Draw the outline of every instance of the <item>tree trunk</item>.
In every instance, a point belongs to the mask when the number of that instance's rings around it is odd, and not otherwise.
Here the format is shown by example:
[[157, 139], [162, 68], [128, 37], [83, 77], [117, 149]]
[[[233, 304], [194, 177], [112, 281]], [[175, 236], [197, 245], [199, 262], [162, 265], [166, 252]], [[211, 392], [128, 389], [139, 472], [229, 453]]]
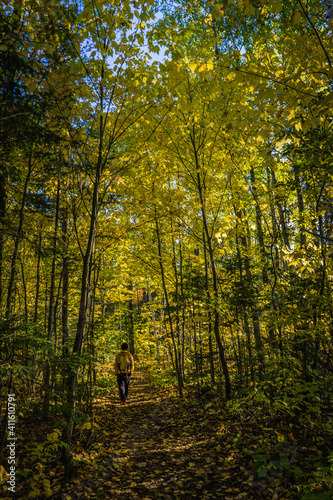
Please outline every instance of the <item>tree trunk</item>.
[[16, 269], [16, 263], [18, 254], [18, 250], [20, 242], [22, 237], [22, 233], [24, 218], [24, 210], [27, 193], [27, 189], [30, 178], [32, 171], [32, 160], [30, 154], [29, 160], [28, 171], [25, 182], [21, 204], [19, 215], [19, 222], [18, 226], [17, 233], [14, 243], [14, 249], [11, 262], [11, 268], [8, 288], [7, 297], [6, 317], [8, 318], [10, 316], [11, 312], [12, 292], [13, 294], [14, 285], [17, 272]]
[[[275, 199], [274, 202], [278, 208], [280, 224], [282, 232], [283, 240], [284, 244], [289, 248], [290, 248], [289, 236], [288, 231], [287, 224], [285, 220], [284, 210], [279, 200], [280, 199]], [[277, 182], [274, 170], [275, 169], [271, 168], [272, 182], [273, 187]]]
[[218, 307], [219, 296], [218, 289], [218, 279], [216, 266], [211, 235], [210, 237], [205, 209], [205, 205], [203, 193], [202, 182], [199, 169], [198, 160], [197, 162], [197, 184], [201, 206], [201, 211], [204, 230], [208, 246], [208, 251], [210, 259], [213, 282], [214, 299], [213, 303], [214, 311], [214, 333], [218, 348], [220, 360], [225, 380], [225, 392], [227, 401], [231, 398], [231, 385], [229, 373], [224, 350], [219, 330], [219, 324], [220, 320], [219, 316]]
[[258, 241], [261, 259], [263, 283], [268, 284], [267, 266], [267, 262], [265, 249], [264, 242], [264, 238], [262, 226], [262, 216], [261, 212], [260, 205], [257, 194], [257, 189], [254, 169], [252, 166], [250, 171], [251, 177], [252, 191], [254, 198], [255, 202], [256, 216], [256, 225]]
[[179, 365], [178, 351], [176, 343], [175, 338], [172, 319], [168, 293], [166, 286], [162, 257], [161, 242], [159, 228], [158, 220], [156, 212], [156, 207], [155, 210], [155, 218], [156, 232], [158, 243], [159, 265], [160, 265], [162, 284], [167, 308], [170, 330], [171, 337], [174, 351], [174, 360], [177, 377], [178, 385], [178, 389], [180, 397], [182, 397], [182, 388], [183, 384], [180, 366]]
[[[2, 225], [4, 221], [6, 214], [6, 179], [4, 173], [1, 168], [0, 173], [0, 224]], [[3, 287], [3, 280], [2, 282], [3, 274], [3, 258], [4, 238], [4, 234], [2, 230], [0, 232], [0, 314], [2, 313], [2, 309]]]
[[[209, 352], [210, 372], [212, 385], [215, 386], [215, 379], [214, 360], [213, 356], [212, 337], [212, 321], [210, 307], [208, 304], [208, 326], [209, 348]], [[206, 296], [209, 301], [209, 289], [208, 268], [208, 264], [205, 233], [203, 230], [203, 246], [204, 250], [205, 270], [205, 284]]]
[[45, 390], [43, 408], [44, 415], [48, 414], [50, 395], [50, 374], [52, 354], [52, 348], [51, 344], [53, 320], [54, 307], [55, 285], [56, 263], [56, 255], [58, 243], [58, 227], [59, 215], [60, 193], [60, 174], [59, 172], [58, 178], [56, 202], [55, 222], [53, 240], [53, 252], [51, 273], [50, 284], [49, 303], [47, 327], [47, 354], [44, 375], [44, 384]]
[[152, 298], [151, 293], [150, 286], [148, 278], [147, 279], [147, 286], [148, 298], [151, 310], [153, 327], [155, 340], [156, 350], [156, 355], [157, 365], [159, 365], [160, 358], [159, 343], [158, 339], [156, 323], [155, 312], [152, 302]]
[[300, 247], [303, 248], [306, 243], [305, 225], [304, 212], [304, 204], [301, 185], [298, 167], [295, 167], [294, 170], [295, 181], [297, 196], [297, 200], [299, 216], [299, 225], [300, 243]]
[[68, 356], [69, 320], [68, 300], [69, 286], [69, 267], [67, 250], [68, 244], [68, 214], [66, 208], [62, 210], [62, 219], [61, 223], [62, 237], [62, 241], [64, 246], [64, 250], [62, 258], [62, 305], [61, 309], [62, 319], [62, 344], [63, 354], [66, 358]]
[[[81, 288], [79, 310], [77, 326], [72, 355], [72, 359], [67, 368], [66, 387], [67, 385], [67, 405], [64, 406], [64, 417], [67, 422], [67, 427], [64, 431], [64, 441], [68, 446], [63, 448], [63, 461], [65, 469], [65, 479], [71, 479], [73, 475], [72, 455], [70, 449], [73, 429], [76, 391], [77, 385], [77, 371], [85, 333], [87, 309], [90, 286], [91, 274], [91, 264], [95, 243], [99, 196], [99, 192], [103, 169], [102, 164], [103, 128], [103, 118], [101, 114], [100, 121], [100, 139], [98, 160], [96, 166], [90, 218], [89, 236], [85, 252], [83, 256], [83, 262], [81, 280]], [[76, 370], [73, 365], [77, 366]]]
[[184, 298], [184, 287], [183, 264], [183, 258], [182, 239], [180, 234], [179, 237], [179, 254], [180, 276], [180, 286], [182, 309], [181, 335], [181, 365], [183, 380], [185, 380], [185, 312], [186, 306]]
[[134, 315], [133, 302], [134, 298], [133, 291], [133, 282], [131, 281], [128, 288], [132, 293], [131, 297], [128, 301], [128, 335], [129, 351], [133, 356], [134, 357], [135, 356], [134, 335]]
[[176, 253], [175, 242], [173, 227], [172, 220], [171, 223], [171, 229], [172, 251], [173, 255], [172, 262], [172, 266], [174, 271], [175, 281], [174, 297], [175, 297], [176, 321], [176, 332], [177, 342], [178, 358], [182, 375], [182, 379], [184, 373], [182, 363], [182, 352], [181, 345], [182, 347], [180, 332], [180, 327], [179, 304], [179, 284]]
[[40, 285], [40, 270], [41, 250], [42, 235], [40, 231], [39, 235], [38, 246], [37, 266], [36, 273], [36, 282], [35, 299], [34, 318], [33, 320], [36, 325], [38, 318], [38, 305], [39, 301]]

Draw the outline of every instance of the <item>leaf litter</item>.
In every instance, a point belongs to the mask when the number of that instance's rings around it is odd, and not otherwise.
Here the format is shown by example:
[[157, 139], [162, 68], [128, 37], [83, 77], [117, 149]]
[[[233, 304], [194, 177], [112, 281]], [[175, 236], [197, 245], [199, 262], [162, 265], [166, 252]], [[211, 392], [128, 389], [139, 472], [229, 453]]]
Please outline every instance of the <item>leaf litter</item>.
[[224, 411], [222, 403], [195, 401], [192, 396], [181, 400], [165, 389], [152, 386], [145, 372], [139, 372], [131, 382], [128, 403], [125, 407], [119, 404], [115, 390], [95, 408], [95, 418], [99, 428], [93, 448], [96, 452], [93, 470], [84, 465], [80, 469], [81, 479], [74, 490], [69, 484], [66, 493], [73, 500], [81, 498], [102, 498], [115, 500], [132, 499], [152, 500], [157, 499], [196, 499], [245, 500], [301, 498], [292, 481], [292, 477], [288, 479], [274, 469], [274, 475], [267, 466], [265, 452], [262, 448], [263, 435], [268, 445], [269, 439], [277, 440], [274, 428], [263, 429], [263, 423], [254, 418], [242, 423], [236, 422]]

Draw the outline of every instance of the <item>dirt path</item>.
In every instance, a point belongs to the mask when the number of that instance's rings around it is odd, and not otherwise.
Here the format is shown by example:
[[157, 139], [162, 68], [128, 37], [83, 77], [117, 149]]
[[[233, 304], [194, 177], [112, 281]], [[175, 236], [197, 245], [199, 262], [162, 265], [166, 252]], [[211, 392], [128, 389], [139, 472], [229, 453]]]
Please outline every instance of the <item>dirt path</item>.
[[[235, 441], [230, 444], [224, 442], [226, 438], [220, 418], [212, 408], [206, 409], [196, 403], [184, 405], [179, 399], [152, 388], [143, 372], [138, 372], [131, 381], [129, 394], [128, 405], [121, 406], [115, 390], [96, 412], [96, 419], [98, 426], [98, 438], [89, 449], [89, 456], [93, 463], [89, 473], [86, 468], [80, 478], [74, 481], [76, 487], [73, 495], [73, 483], [70, 494], [71, 499], [96, 498], [119, 500], [138, 499], [142, 500], [165, 499], [219, 499], [223, 500], [273, 498], [267, 491], [267, 484], [254, 483], [253, 478], [244, 466], [241, 449]], [[61, 498], [66, 499], [67, 492]]]
[[131, 498], [150, 499], [161, 498], [212, 498], [208, 491], [215, 488], [215, 480], [208, 471], [207, 462], [203, 463], [200, 448], [207, 438], [194, 432], [193, 423], [180, 414], [179, 402], [173, 402], [163, 395], [154, 393], [142, 373], [136, 376], [131, 388], [128, 407], [121, 407], [112, 397], [111, 406], [122, 423], [119, 439], [121, 448], [115, 453], [113, 463], [115, 473], [111, 481], [110, 498], [116, 499]]

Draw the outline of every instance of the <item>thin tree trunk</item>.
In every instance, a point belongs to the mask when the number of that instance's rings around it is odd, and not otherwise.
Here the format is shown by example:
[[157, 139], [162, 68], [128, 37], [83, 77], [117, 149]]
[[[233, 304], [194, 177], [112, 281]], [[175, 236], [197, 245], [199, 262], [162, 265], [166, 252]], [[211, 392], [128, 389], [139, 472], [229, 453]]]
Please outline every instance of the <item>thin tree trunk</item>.
[[[246, 337], [249, 362], [250, 370], [251, 382], [254, 382], [255, 377], [254, 376], [253, 357], [252, 352], [251, 337], [251, 333], [248, 321], [248, 316], [247, 305], [243, 296], [240, 301], [243, 318], [243, 325]], [[235, 209], [236, 221], [236, 245], [238, 258], [239, 268], [239, 275], [241, 288], [244, 294], [246, 287], [243, 270], [243, 260], [240, 245], [241, 236], [239, 233], [239, 221], [241, 218], [241, 212]]]
[[264, 242], [264, 238], [261, 219], [262, 217], [260, 206], [257, 194], [257, 189], [255, 175], [253, 166], [251, 168], [251, 177], [252, 191], [255, 199], [256, 217], [256, 225], [258, 241], [261, 259], [263, 283], [268, 284], [267, 266], [267, 262], [265, 249]]
[[[4, 221], [6, 214], [6, 178], [1, 168], [0, 173], [0, 224], [2, 225]], [[2, 309], [3, 287], [3, 258], [4, 238], [4, 234], [2, 230], [0, 232], [0, 314], [2, 313]]]
[[44, 385], [45, 389], [43, 409], [45, 415], [48, 413], [50, 396], [50, 375], [52, 352], [52, 348], [51, 344], [53, 320], [54, 305], [55, 285], [56, 263], [56, 256], [58, 240], [58, 226], [59, 216], [60, 194], [60, 174], [59, 172], [58, 178], [56, 202], [55, 222], [53, 240], [53, 252], [50, 283], [49, 303], [47, 327], [47, 355], [44, 376]]
[[162, 256], [161, 245], [161, 241], [160, 237], [158, 220], [156, 212], [156, 207], [155, 210], [155, 216], [156, 232], [158, 243], [159, 262], [161, 273], [162, 284], [167, 308], [170, 330], [171, 337], [174, 351], [174, 360], [177, 377], [178, 383], [178, 389], [180, 397], [182, 397], [182, 388], [183, 384], [180, 367], [179, 365], [178, 352], [173, 328], [173, 324], [171, 315], [171, 311], [169, 302], [169, 298], [166, 286], [164, 271]]
[[295, 167], [294, 170], [295, 181], [296, 187], [297, 196], [297, 200], [299, 216], [299, 225], [300, 243], [300, 247], [303, 248], [306, 243], [305, 223], [304, 214], [304, 204], [301, 186], [299, 174], [298, 167]]
[[16, 270], [16, 263], [18, 254], [18, 250], [20, 242], [22, 237], [22, 233], [24, 218], [24, 209], [26, 200], [27, 192], [28, 185], [32, 171], [32, 159], [30, 154], [29, 160], [27, 177], [26, 178], [23, 193], [19, 215], [19, 222], [18, 226], [17, 233], [14, 243], [14, 249], [11, 262], [11, 268], [9, 282], [8, 287], [7, 298], [6, 317], [8, 318], [11, 313], [11, 307], [12, 295], [17, 271]]
[[156, 355], [157, 365], [159, 365], [160, 357], [159, 343], [158, 339], [156, 323], [155, 312], [152, 302], [152, 298], [151, 293], [150, 286], [148, 278], [147, 279], [147, 286], [148, 298], [151, 310], [153, 327], [155, 340], [156, 350]]
[[24, 295], [24, 314], [25, 322], [27, 325], [28, 319], [28, 310], [27, 293], [27, 289], [23, 261], [20, 254], [18, 254], [18, 259], [20, 262], [22, 279], [22, 283]]
[[[73, 359], [67, 368], [67, 403], [64, 407], [64, 415], [67, 425], [63, 437], [67, 447], [63, 447], [62, 452], [63, 461], [65, 469], [65, 479], [71, 479], [73, 475], [73, 469], [72, 456], [70, 448], [73, 430], [77, 381], [77, 371], [73, 366], [74, 361], [77, 363], [81, 354], [85, 331], [87, 310], [90, 287], [92, 258], [94, 250], [95, 244], [97, 220], [99, 201], [99, 193], [103, 170], [103, 143], [104, 131], [103, 116], [101, 112], [100, 118], [99, 143], [98, 157], [96, 166], [90, 218], [89, 236], [85, 252], [83, 256], [83, 262], [81, 280], [81, 288], [79, 310], [77, 326], [72, 355]], [[104, 104], [103, 95], [103, 88], [101, 83], [100, 109], [103, 111]], [[104, 74], [102, 70], [102, 79]]]
[[[212, 321], [210, 307], [208, 304], [208, 326], [209, 348], [209, 352], [210, 370], [212, 385], [215, 386], [215, 379], [214, 360], [213, 356], [212, 337]], [[208, 260], [207, 256], [206, 243], [205, 232], [203, 232], [203, 246], [204, 250], [205, 270], [205, 284], [206, 296], [209, 301], [209, 290], [208, 267]]]
[[69, 328], [69, 315], [68, 304], [69, 282], [69, 274], [68, 251], [67, 249], [68, 245], [68, 215], [66, 207], [62, 212], [61, 231], [62, 229], [62, 240], [64, 247], [64, 252], [62, 258], [62, 312], [62, 342], [63, 356], [67, 357], [69, 352], [68, 348]]
[[128, 301], [128, 327], [127, 332], [128, 336], [129, 350], [134, 357], [134, 315], [133, 302], [134, 298], [133, 289], [133, 283], [131, 280], [128, 289], [132, 292], [131, 297]]
[[198, 361], [197, 339], [196, 329], [195, 318], [195, 310], [194, 297], [192, 297], [192, 315], [193, 331], [194, 347], [195, 365], [197, 381], [197, 389], [199, 394], [200, 394], [201, 388], [200, 383], [200, 379]]
[[213, 279], [214, 303], [214, 332], [219, 352], [219, 355], [225, 380], [225, 392], [227, 401], [231, 398], [231, 385], [229, 373], [224, 350], [219, 330], [219, 323], [220, 321], [218, 309], [219, 294], [218, 291], [218, 279], [216, 266], [211, 235], [210, 237], [205, 208], [205, 204], [203, 190], [198, 161], [197, 154], [196, 154], [197, 180], [197, 184], [201, 206], [201, 211], [204, 230], [208, 246], [208, 250], [209, 254]]
[[182, 355], [181, 343], [180, 334], [180, 328], [179, 305], [179, 287], [178, 276], [177, 263], [175, 243], [173, 227], [172, 220], [171, 222], [171, 229], [172, 251], [173, 252], [172, 265], [174, 270], [175, 282], [174, 295], [175, 299], [176, 319], [176, 326], [177, 346], [179, 363], [181, 372], [183, 378]]
[[33, 320], [36, 325], [38, 318], [38, 305], [39, 301], [40, 285], [40, 269], [41, 251], [41, 247], [42, 235], [43, 234], [39, 233], [38, 250], [37, 260], [36, 279], [35, 303], [34, 314], [34, 318]]
[[[278, 208], [280, 224], [282, 231], [283, 241], [285, 245], [289, 248], [290, 248], [289, 236], [288, 231], [287, 224], [285, 220], [285, 217], [283, 208], [279, 200], [275, 198], [274, 202]], [[277, 184], [275, 173], [273, 167], [269, 170], [271, 171], [272, 179], [272, 184], [273, 186]], [[268, 180], [269, 182], [269, 177]]]
[[185, 380], [185, 310], [186, 306], [184, 298], [184, 286], [183, 263], [183, 258], [182, 239], [180, 234], [179, 236], [179, 250], [180, 272], [180, 287], [182, 302], [182, 315], [181, 332], [182, 336], [181, 341], [182, 345], [181, 350], [182, 357], [181, 358], [181, 363], [183, 380]]

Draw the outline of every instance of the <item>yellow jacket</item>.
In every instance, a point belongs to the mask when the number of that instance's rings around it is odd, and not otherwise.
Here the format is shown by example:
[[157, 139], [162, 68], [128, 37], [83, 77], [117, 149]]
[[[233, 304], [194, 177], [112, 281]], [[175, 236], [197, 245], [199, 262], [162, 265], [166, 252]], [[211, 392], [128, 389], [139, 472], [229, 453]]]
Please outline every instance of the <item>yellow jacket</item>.
[[120, 362], [120, 358], [122, 354], [126, 353], [127, 356], [130, 363], [129, 373], [132, 375], [134, 371], [134, 361], [133, 357], [130, 352], [125, 350], [120, 352], [116, 355], [114, 369], [115, 367], [115, 374], [121, 374], [118, 363]]

